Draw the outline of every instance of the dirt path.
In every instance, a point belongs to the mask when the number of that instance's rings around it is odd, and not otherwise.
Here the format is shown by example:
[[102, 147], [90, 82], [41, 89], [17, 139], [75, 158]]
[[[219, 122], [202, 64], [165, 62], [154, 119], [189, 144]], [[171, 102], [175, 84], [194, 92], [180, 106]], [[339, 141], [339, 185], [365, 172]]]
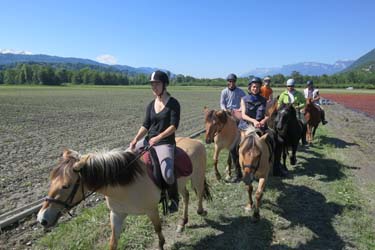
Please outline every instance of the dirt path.
[[[341, 105], [337, 104], [324, 106], [329, 124], [326, 125], [329, 130], [329, 136], [322, 139], [321, 143], [327, 144], [331, 144], [335, 147], [344, 150], [347, 157], [345, 165], [351, 168], [354, 178], [362, 192], [367, 195], [372, 207], [375, 208], [375, 199], [372, 185], [375, 179], [374, 163], [375, 161], [374, 147], [375, 143], [375, 125], [374, 118], [371, 118], [361, 113], [347, 109]], [[34, 241], [43, 234], [43, 229], [35, 223], [35, 215], [20, 224], [2, 232], [0, 236], [0, 249], [31, 249]], [[164, 235], [175, 235], [173, 226], [164, 227]], [[13, 194], [17, 196], [22, 194]]]

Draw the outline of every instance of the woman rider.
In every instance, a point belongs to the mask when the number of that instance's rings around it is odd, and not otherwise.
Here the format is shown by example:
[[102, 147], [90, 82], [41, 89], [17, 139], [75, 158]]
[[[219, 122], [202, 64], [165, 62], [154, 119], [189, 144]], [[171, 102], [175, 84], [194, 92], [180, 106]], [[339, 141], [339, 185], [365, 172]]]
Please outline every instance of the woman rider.
[[169, 186], [168, 192], [171, 203], [169, 207], [169, 212], [177, 212], [179, 200], [176, 178], [174, 172], [174, 155], [176, 143], [175, 138], [175, 132], [178, 127], [180, 119], [180, 105], [178, 101], [168, 93], [166, 87], [169, 83], [168, 75], [164, 72], [157, 70], [150, 75], [150, 82], [155, 99], [148, 104], [144, 121], [138, 132], [134, 138], [130, 143], [130, 149], [136, 152], [146, 145], [152, 146], [157, 154], [161, 170], [162, 176], [165, 181]]
[[260, 89], [262, 81], [259, 77], [255, 77], [251, 79], [248, 85], [248, 95], [247, 95], [241, 99], [241, 103], [242, 119], [240, 122], [239, 127], [242, 131], [246, 130], [250, 124], [256, 128], [258, 128], [265, 132], [266, 128], [266, 123], [268, 119], [268, 116], [265, 116], [266, 107], [267, 99], [260, 95]]

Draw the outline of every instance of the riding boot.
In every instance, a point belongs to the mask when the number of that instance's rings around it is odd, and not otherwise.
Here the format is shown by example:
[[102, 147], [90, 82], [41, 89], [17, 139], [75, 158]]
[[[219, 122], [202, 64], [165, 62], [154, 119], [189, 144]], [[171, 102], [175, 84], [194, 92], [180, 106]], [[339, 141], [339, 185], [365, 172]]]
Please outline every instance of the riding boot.
[[179, 197], [177, 181], [176, 179], [173, 184], [169, 185], [167, 192], [168, 192], [168, 196], [170, 201], [170, 204], [168, 208], [169, 212], [169, 213], [173, 213], [178, 211], [179, 205]]
[[325, 119], [325, 112], [322, 108], [321, 113], [321, 120], [323, 125], [326, 125], [328, 123]]

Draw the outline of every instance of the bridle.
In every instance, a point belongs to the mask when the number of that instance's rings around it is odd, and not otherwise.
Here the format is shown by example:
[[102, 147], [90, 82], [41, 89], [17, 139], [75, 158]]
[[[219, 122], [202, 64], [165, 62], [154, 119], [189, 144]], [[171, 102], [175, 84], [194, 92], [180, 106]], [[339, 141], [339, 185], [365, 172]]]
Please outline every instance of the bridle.
[[[74, 171], [78, 174], [78, 178], [73, 187], [71, 192], [65, 201], [63, 201], [47, 196], [44, 199], [44, 201], [61, 205], [68, 211], [68, 214], [72, 216], [69, 212], [72, 208], [76, 206], [94, 193], [96, 191], [91, 191], [87, 196], [84, 191], [84, 187], [80, 171]], [[82, 199], [74, 203], [72, 203], [78, 191], [79, 187], [80, 185], [81, 187], [82, 196], [83, 198]]]

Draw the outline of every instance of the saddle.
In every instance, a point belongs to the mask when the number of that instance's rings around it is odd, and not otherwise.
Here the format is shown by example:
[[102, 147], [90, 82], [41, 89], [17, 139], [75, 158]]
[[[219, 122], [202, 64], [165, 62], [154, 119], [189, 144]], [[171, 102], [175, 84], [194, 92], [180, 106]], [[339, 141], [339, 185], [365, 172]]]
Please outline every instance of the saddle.
[[[147, 172], [149, 176], [153, 181], [160, 189], [164, 190], [168, 188], [168, 186], [165, 182], [162, 176], [159, 161], [157, 155], [154, 149], [152, 148], [144, 154], [142, 159], [147, 166]], [[185, 151], [178, 147], [176, 147], [175, 152], [174, 167], [174, 171], [176, 178], [188, 176], [192, 174], [192, 163], [189, 157]]]

